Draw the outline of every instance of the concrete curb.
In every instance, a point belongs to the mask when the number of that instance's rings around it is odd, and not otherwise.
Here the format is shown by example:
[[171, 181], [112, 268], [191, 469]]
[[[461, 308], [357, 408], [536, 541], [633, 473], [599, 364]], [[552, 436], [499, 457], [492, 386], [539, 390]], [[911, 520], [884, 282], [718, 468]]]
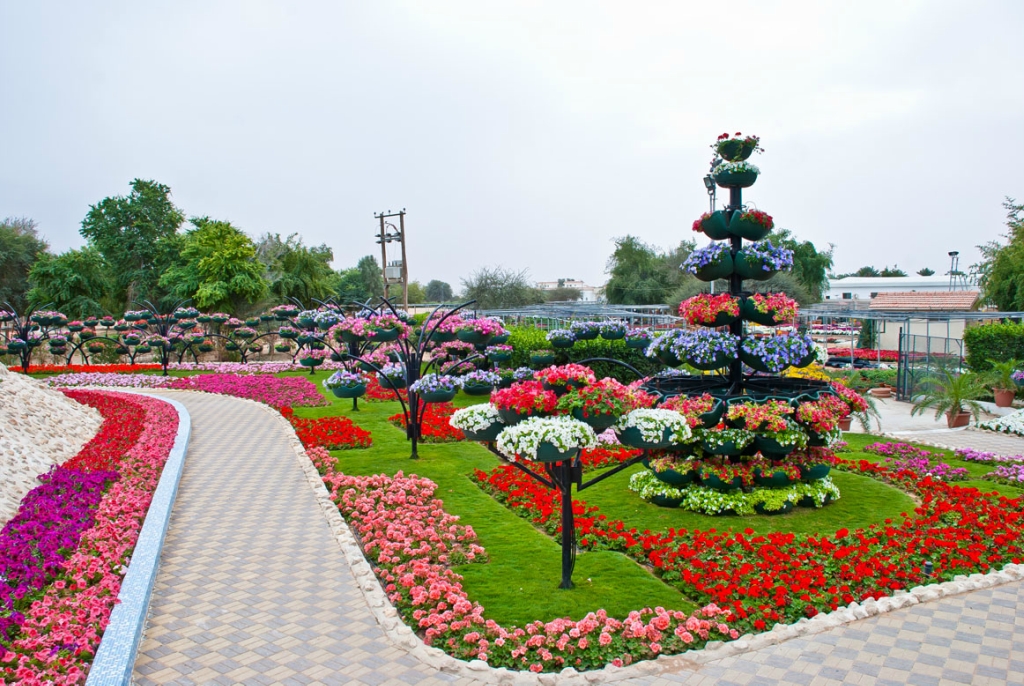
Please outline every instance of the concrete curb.
[[182, 404], [173, 400], [148, 394], [119, 389], [114, 392], [142, 395], [168, 403], [177, 410], [179, 421], [177, 435], [164, 467], [140, 533], [118, 595], [118, 603], [114, 608], [87, 677], [86, 686], [118, 686], [131, 684], [137, 651], [141, 640], [171, 513], [183, 470], [191, 431], [190, 415]]

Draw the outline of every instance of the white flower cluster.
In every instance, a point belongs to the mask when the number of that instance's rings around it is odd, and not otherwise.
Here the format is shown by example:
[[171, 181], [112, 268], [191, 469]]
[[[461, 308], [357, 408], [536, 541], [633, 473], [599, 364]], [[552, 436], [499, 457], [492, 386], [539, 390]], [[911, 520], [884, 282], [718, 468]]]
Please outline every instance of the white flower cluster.
[[988, 430], [1014, 434], [1024, 436], [1024, 410], [1019, 410], [1014, 412], [993, 420], [979, 423], [979, 428]]
[[597, 445], [597, 436], [589, 425], [566, 416], [558, 417], [532, 417], [505, 429], [498, 435], [496, 443], [497, 450], [511, 461], [522, 459], [533, 461], [537, 458], [538, 449], [541, 443], [547, 442], [564, 452], [572, 449], [593, 447]]
[[628, 488], [647, 501], [656, 496], [671, 499], [682, 499], [679, 508], [710, 515], [715, 515], [730, 512], [743, 516], [753, 514], [756, 506], [760, 505], [770, 511], [782, 509], [787, 503], [796, 504], [806, 497], [811, 499], [815, 507], [822, 507], [827, 500], [837, 500], [841, 497], [839, 489], [830, 477], [807, 483], [799, 483], [786, 488], [774, 489], [761, 488], [746, 492], [740, 490], [725, 492], [697, 485], [692, 485], [679, 489], [662, 482], [650, 471], [640, 471], [631, 476]]
[[621, 418], [614, 428], [618, 433], [628, 428], [638, 428], [644, 441], [651, 443], [660, 442], [666, 429], [670, 430], [672, 443], [682, 443], [687, 441], [693, 436], [685, 417], [677, 411], [665, 409], [651, 409], [641, 408], [632, 411]]
[[453, 427], [463, 431], [480, 432], [485, 430], [495, 423], [502, 423], [498, 410], [490, 402], [456, 410], [449, 420], [449, 424]]

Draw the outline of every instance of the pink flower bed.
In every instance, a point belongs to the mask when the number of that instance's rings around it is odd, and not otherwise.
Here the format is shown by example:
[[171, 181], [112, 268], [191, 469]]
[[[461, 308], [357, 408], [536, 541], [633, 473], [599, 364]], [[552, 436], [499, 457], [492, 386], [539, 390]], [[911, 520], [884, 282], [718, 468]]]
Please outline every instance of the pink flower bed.
[[229, 395], [258, 401], [276, 408], [299, 406], [322, 406], [330, 403], [321, 395], [314, 384], [304, 377], [291, 377], [281, 378], [264, 374], [245, 376], [238, 376], [231, 374], [208, 374], [175, 379], [163, 387], [172, 389], [192, 390]]
[[76, 551], [71, 555], [62, 571], [25, 613], [25, 620], [17, 637], [0, 656], [0, 684], [21, 684], [25, 686], [48, 684], [80, 684], [85, 682], [88, 666], [94, 656], [118, 594], [123, 576], [165, 462], [175, 439], [178, 425], [177, 412], [168, 404], [155, 399], [129, 395], [79, 391], [75, 396], [81, 402], [114, 396], [145, 411], [144, 427], [135, 443], [121, 459], [116, 468], [120, 477], [104, 494], [95, 512], [93, 526], [83, 532]]
[[[727, 612], [711, 604], [692, 614], [660, 608], [636, 610], [621, 620], [610, 617], [602, 610], [590, 613], [577, 622], [566, 618], [548, 622], [536, 621], [522, 627], [504, 627], [484, 617], [484, 608], [468, 598], [451, 566], [484, 559], [485, 553], [471, 527], [458, 524], [458, 518], [444, 511], [442, 501], [433, 497], [437, 485], [429, 480], [399, 472], [394, 478], [383, 475], [356, 477], [330, 472], [324, 478], [332, 498], [360, 538], [367, 558], [372, 561], [388, 596], [408, 624], [418, 631], [428, 645], [436, 645], [459, 659], [480, 659], [492, 665], [536, 672], [557, 671], [570, 666], [580, 670], [600, 668], [608, 664], [620, 665], [699, 647], [707, 641], [736, 639], [739, 633], [721, 620]], [[318, 459], [318, 467], [323, 473], [328, 466]]]

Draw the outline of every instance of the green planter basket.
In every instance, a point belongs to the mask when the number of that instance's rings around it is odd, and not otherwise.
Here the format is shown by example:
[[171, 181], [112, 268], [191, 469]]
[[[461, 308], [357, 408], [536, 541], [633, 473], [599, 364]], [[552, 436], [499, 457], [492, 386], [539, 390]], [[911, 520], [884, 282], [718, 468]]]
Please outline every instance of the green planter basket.
[[823, 464], [808, 466], [800, 466], [800, 476], [802, 480], [807, 482], [819, 480], [825, 478], [830, 472], [831, 466], [823, 463]]
[[775, 321], [773, 310], [766, 313], [759, 312], [751, 299], [747, 298], [741, 299], [740, 308], [741, 316], [744, 320], [765, 326], [777, 326], [780, 324]]
[[638, 339], [626, 339], [625, 344], [627, 348], [640, 349], [646, 348], [650, 344], [650, 340]]
[[530, 360], [531, 364], [542, 366], [548, 366], [554, 363], [555, 358], [553, 354], [545, 354], [541, 355], [535, 354], [530, 354]]
[[574, 334], [577, 341], [578, 340], [595, 340], [600, 334], [600, 330], [591, 330]]
[[652, 468], [648, 467], [655, 476], [661, 481], [672, 486], [677, 487], [684, 486], [695, 482], [698, 476], [695, 470], [681, 472], [671, 469], [661, 471], [657, 471]]
[[755, 149], [755, 145], [744, 144], [744, 139], [728, 139], [717, 143], [716, 150], [721, 157], [727, 161], [731, 162], [742, 161], [748, 159]]
[[795, 449], [795, 445], [783, 445], [773, 438], [759, 434], [756, 434], [754, 438], [754, 445], [756, 449], [763, 453], [775, 456], [784, 456], [790, 454]]
[[739, 319], [738, 315], [734, 316], [725, 312], [719, 312], [711, 322], [698, 322], [700, 326], [716, 328], [730, 324]]
[[748, 260], [743, 250], [739, 250], [736, 255], [734, 265], [735, 273], [739, 275], [744, 279], [761, 280], [766, 280], [778, 273], [778, 270], [771, 270], [765, 271], [763, 268], [763, 261], [759, 259], [752, 259]]
[[653, 504], [660, 507], [671, 508], [678, 508], [682, 503], [684, 499], [683, 497], [673, 498], [661, 495], [653, 495], [650, 501]]
[[357, 384], [359, 385], [348, 387], [335, 387], [331, 389], [334, 395], [339, 398], [357, 398], [363, 396], [366, 391], [366, 384]]
[[489, 343], [493, 345], [505, 344], [510, 340], [511, 334], [506, 332], [506, 333], [495, 335], [491, 338]]
[[687, 359], [687, 363], [694, 368], [706, 371], [716, 370], [729, 365], [732, 361], [733, 358], [723, 354], [720, 354], [715, 356], [713, 360], [708, 362], [697, 361], [691, 358]]
[[465, 394], [469, 396], [480, 396], [489, 395], [493, 390], [493, 385], [487, 384], [465, 384], [462, 389]]
[[455, 332], [435, 330], [431, 337], [431, 342], [439, 344], [454, 341], [457, 337]]
[[442, 391], [444, 390], [424, 392], [418, 395], [426, 403], [438, 403], [451, 401], [456, 396], [456, 388], [449, 391]]
[[726, 404], [721, 398], [715, 398], [712, 409], [697, 416], [705, 428], [710, 428], [716, 426], [720, 421], [726, 410]]
[[559, 462], [565, 460], [574, 460], [578, 455], [581, 449], [573, 448], [566, 451], [561, 451], [554, 445], [545, 441], [540, 443], [538, 447], [536, 461], [546, 463]]
[[758, 173], [753, 171], [722, 171], [714, 176], [714, 180], [720, 187], [727, 188], [744, 188], [752, 186], [757, 181]]
[[552, 348], [559, 349], [565, 349], [572, 348], [575, 343], [575, 340], [557, 339], [553, 339], [549, 341]]
[[463, 432], [467, 440], [471, 441], [486, 442], [491, 442], [495, 441], [499, 433], [506, 428], [506, 424], [499, 422], [494, 422], [486, 428], [479, 431], [472, 431], [466, 430]]
[[[815, 499], [810, 496], [805, 496], [797, 502], [797, 506], [813, 508], [818, 506]], [[833, 499], [831, 494], [826, 494], [822, 506], [825, 506], [831, 503]]]
[[742, 487], [742, 479], [738, 476], [727, 482], [715, 475], [707, 475], [701, 474], [700, 481], [701, 485], [715, 490], [724, 491], [733, 490]]
[[812, 430], [807, 427], [803, 427], [808, 436], [808, 445], [814, 447], [822, 447], [827, 445], [827, 441], [824, 435]]
[[729, 222], [728, 233], [753, 241], [758, 241], [770, 234], [771, 228], [766, 228], [762, 224], [746, 219], [742, 219], [743, 212], [736, 211]]
[[388, 329], [382, 329], [375, 332], [372, 337], [367, 337], [374, 342], [391, 342], [399, 339], [401, 331], [397, 328], [390, 328]]
[[708, 217], [701, 221], [700, 226], [703, 233], [713, 240], [721, 240], [729, 238], [728, 223], [726, 219], [724, 211], [719, 210], [714, 212]]
[[494, 352], [487, 355], [489, 359], [495, 362], [505, 362], [510, 360], [512, 356], [511, 352], [502, 351], [500, 352]]
[[325, 360], [322, 358], [307, 358], [300, 358], [299, 363], [303, 366], [312, 368], [323, 364]]
[[610, 428], [618, 421], [619, 417], [615, 415], [606, 414], [590, 415], [584, 415], [581, 409], [577, 408], [572, 410], [572, 417], [589, 425], [596, 433], [600, 433]]
[[[393, 388], [398, 389], [402, 389], [406, 387], [406, 378], [390, 378], [389, 376], [387, 381], [378, 379], [379, 382], [383, 389], [390, 390]], [[391, 385], [388, 384], [389, 381]]]
[[225, 350], [232, 352], [238, 351], [240, 348], [238, 344], [233, 342], [229, 342], [225, 344]]
[[460, 341], [477, 345], [483, 345], [489, 342], [492, 337], [490, 334], [484, 334], [472, 329], [457, 330], [457, 337]]
[[793, 507], [793, 503], [787, 500], [781, 508], [776, 510], [767, 510], [764, 505], [759, 503], [754, 506], [755, 512], [761, 515], [777, 515], [786, 514], [792, 511]]
[[736, 445], [735, 441], [729, 441], [716, 446], [706, 441], [702, 441], [702, 447], [704, 451], [716, 455], [738, 455], [742, 453], [744, 448], [742, 448]]
[[789, 486], [795, 482], [784, 472], [779, 471], [768, 474], [764, 474], [759, 470], [755, 470], [754, 483], [763, 487], [775, 488]]
[[730, 253], [724, 253], [717, 261], [700, 268], [695, 272], [695, 276], [701, 281], [710, 282], [719, 279], [725, 278], [733, 274], [734, 268], [734, 259]]
[[657, 350], [655, 354], [656, 358], [664, 364], [671, 367], [676, 367], [682, 364], [682, 360], [672, 351], [667, 349], [662, 348]]
[[759, 356], [748, 353], [741, 349], [739, 352], [740, 360], [756, 371], [771, 374], [777, 374], [782, 372], [785, 368], [778, 370], [770, 369]]
[[[340, 332], [342, 341], [346, 343], [358, 343], [362, 341], [363, 337], [357, 335], [348, 330], [344, 330]], [[285, 337], [293, 337], [291, 334]], [[294, 335], [297, 337], [297, 334]]]
[[622, 340], [625, 336], [625, 332], [626, 331], [622, 330], [608, 332], [602, 331], [601, 334], [601, 338], [608, 340]]
[[618, 433], [618, 440], [624, 445], [635, 448], [642, 449], [664, 449], [672, 446], [671, 433], [671, 429], [665, 429], [662, 434], [661, 439], [656, 441], [651, 442], [644, 440], [641, 431], [635, 427], [628, 427]]

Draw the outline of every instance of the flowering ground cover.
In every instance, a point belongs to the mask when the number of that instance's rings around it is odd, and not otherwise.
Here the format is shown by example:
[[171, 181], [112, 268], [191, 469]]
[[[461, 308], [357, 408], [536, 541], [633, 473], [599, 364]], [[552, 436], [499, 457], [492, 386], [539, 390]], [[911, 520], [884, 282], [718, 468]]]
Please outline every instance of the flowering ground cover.
[[0, 609], [5, 622], [0, 640], [0, 683], [39, 684], [82, 684], [116, 599], [127, 564], [177, 430], [178, 418], [174, 408], [156, 399], [101, 392], [76, 390], [67, 392], [68, 396], [97, 408], [105, 419], [98, 433], [75, 458], [56, 468], [24, 500], [21, 510], [0, 532], [0, 558], [6, 567], [0, 574], [0, 598], [10, 598], [9, 589], [14, 588], [14, 609]]
[[240, 376], [232, 374], [207, 374], [173, 379], [164, 387], [172, 389], [199, 391], [229, 395], [258, 401], [276, 408], [303, 406], [324, 406], [328, 404], [327, 400], [319, 391], [318, 387], [306, 376], [287, 376], [283, 377], [261, 374], [246, 376]]
[[60, 374], [46, 378], [46, 383], [52, 387], [102, 386], [111, 387], [134, 388], [156, 388], [164, 386], [170, 382], [169, 377], [148, 374], [134, 373], [90, 372], [73, 372]]
[[[464, 440], [465, 436], [462, 431], [451, 426], [448, 421], [456, 409], [451, 403], [427, 403], [421, 423], [421, 440], [426, 443], [443, 443]], [[389, 417], [388, 421], [404, 431], [406, 427], [405, 413], [399, 412]]]
[[[49, 374], [88, 373], [114, 373], [118, 374], [160, 370], [161, 366], [155, 363], [135, 364], [71, 365], [33, 365], [28, 369], [28, 374]], [[21, 367], [10, 367], [10, 371], [21, 372]]]
[[357, 426], [348, 418], [335, 416], [310, 419], [295, 416], [293, 408], [285, 407], [280, 409], [282, 414], [291, 423], [299, 439], [307, 450], [314, 447], [318, 447], [325, 450], [340, 450], [358, 448], [368, 448], [372, 443], [372, 438], [369, 432]]

